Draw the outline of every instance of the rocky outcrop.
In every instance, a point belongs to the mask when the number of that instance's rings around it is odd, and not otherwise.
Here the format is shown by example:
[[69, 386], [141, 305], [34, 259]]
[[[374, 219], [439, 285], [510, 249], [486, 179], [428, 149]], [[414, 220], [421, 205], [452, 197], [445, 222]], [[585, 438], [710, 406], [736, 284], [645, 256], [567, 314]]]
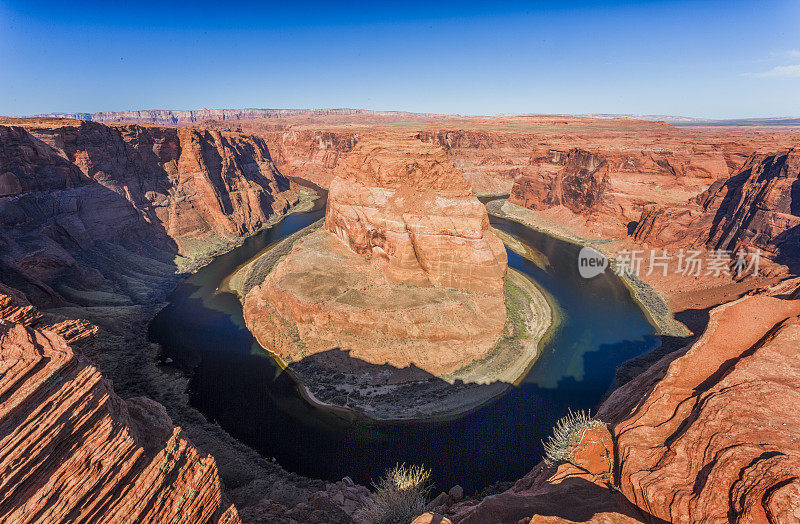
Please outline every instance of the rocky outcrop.
[[656, 517], [673, 522], [721, 521], [748, 522], [789, 522], [799, 519], [800, 493], [796, 472], [800, 466], [800, 446], [797, 442], [800, 414], [794, 407], [800, 402], [800, 368], [796, 356], [800, 331], [800, 305], [796, 280], [765, 293], [749, 296], [713, 309], [706, 333], [688, 349], [666, 357], [649, 371], [618, 390], [604, 404], [597, 416], [616, 423], [613, 430], [618, 455], [616, 481], [627, 498]]
[[471, 361], [484, 357], [497, 342], [506, 320], [503, 296], [468, 292], [454, 289], [399, 285], [388, 282], [378, 267], [365, 257], [351, 251], [327, 231], [318, 231], [299, 241], [288, 256], [271, 271], [263, 282], [248, 293], [244, 301], [244, 316], [249, 328], [264, 347], [288, 363], [312, 360], [315, 364], [356, 375], [385, 373], [397, 375], [397, 370], [404, 370], [404, 380], [424, 380], [433, 375], [440, 376], [455, 371]]
[[441, 149], [410, 140], [401, 141], [362, 143], [351, 153], [331, 184], [324, 228], [335, 235], [356, 253], [369, 256], [381, 265], [389, 282], [415, 285], [445, 287], [493, 295], [502, 294], [507, 263], [504, 245], [490, 229], [486, 210], [474, 196], [472, 190]]
[[514, 203], [532, 209], [545, 209], [550, 207], [563, 205], [576, 214], [591, 214], [601, 205], [608, 185], [609, 165], [602, 156], [578, 149], [573, 149], [565, 154], [555, 153], [552, 159], [563, 163], [563, 168], [556, 173], [550, 181], [544, 175], [535, 178], [523, 177], [516, 181], [509, 200]]
[[71, 290], [106, 291], [104, 281], [119, 280], [116, 268], [102, 269], [108, 255], [104, 244], [114, 244], [125, 256], [157, 259], [147, 272], [168, 273], [177, 270], [229, 245], [266, 225], [272, 215], [283, 213], [299, 194], [292, 184], [275, 169], [265, 142], [261, 138], [187, 128], [112, 127], [86, 121], [67, 126], [58, 121], [54, 124], [29, 127], [0, 126], [0, 230], [2, 281], [23, 290], [34, 301], [45, 306], [74, 302], [76, 293], [62, 290], [67, 279]]
[[573, 213], [591, 221], [593, 215], [597, 215], [596, 221], [611, 219], [618, 229], [617, 236], [628, 234], [624, 226], [628, 217], [641, 211], [641, 206], [648, 202], [669, 203], [687, 201], [716, 180], [729, 176], [729, 165], [723, 154], [681, 154], [677, 152], [627, 151], [615, 149], [600, 149], [586, 150], [575, 148], [568, 150], [549, 149], [533, 151], [529, 162], [533, 169], [532, 173], [516, 178], [509, 201], [530, 209], [543, 210], [563, 205]]
[[449, 508], [445, 517], [455, 524], [481, 524], [490, 522], [501, 524], [558, 524], [562, 523], [625, 524], [646, 522], [644, 514], [621, 495], [609, 489], [607, 485], [596, 477], [569, 464], [564, 464], [555, 469], [539, 465], [523, 478], [517, 481], [513, 487], [501, 493], [487, 497], [480, 501], [467, 501]]
[[531, 150], [540, 144], [540, 138], [532, 134], [464, 128], [450, 129], [424, 130], [415, 135], [419, 140], [440, 146], [445, 150], [470, 184], [475, 192], [480, 195], [501, 195], [509, 193], [516, 178], [528, 174], [531, 170], [528, 161]]
[[[341, 166], [330, 188], [324, 227], [297, 241], [285, 258], [267, 271], [254, 272], [266, 275], [244, 296], [244, 316], [248, 326], [264, 348], [275, 354], [309, 384], [309, 389], [317, 399], [339, 404], [363, 399], [371, 416], [382, 418], [413, 418], [417, 411], [454, 409], [442, 397], [458, 394], [458, 409], [474, 405], [478, 396], [455, 387], [441, 379], [490, 354], [506, 331], [506, 301], [505, 294], [507, 262], [505, 247], [490, 228], [486, 210], [473, 195], [472, 190], [441, 149], [415, 140], [360, 141]], [[402, 389], [415, 383], [426, 391], [434, 390], [439, 397], [415, 401], [413, 393]], [[482, 402], [499, 393], [506, 386], [495, 377], [495, 387], [482, 388]], [[406, 397], [403, 401], [390, 400], [401, 393]]]
[[284, 174], [288, 176], [295, 176], [307, 179], [323, 187], [328, 187], [338, 166], [355, 146], [358, 140], [358, 134], [344, 130], [324, 131], [312, 129], [290, 130], [264, 133], [277, 168]]
[[741, 248], [758, 248], [776, 258], [788, 261], [797, 261], [800, 257], [800, 151], [791, 150], [773, 155], [759, 155], [752, 157], [741, 171], [718, 188], [714, 186], [698, 198], [705, 212], [714, 214], [708, 242], [717, 249], [737, 250]]
[[[576, 439], [569, 463], [561, 464], [556, 471], [542, 463], [508, 491], [477, 501], [467, 501], [449, 508], [446, 516], [454, 522], [747, 522], [782, 523], [800, 520], [800, 484], [796, 473], [800, 467], [800, 411], [800, 366], [797, 356], [800, 327], [800, 279], [794, 279], [712, 309], [706, 332], [695, 342], [664, 357], [644, 373], [613, 392], [601, 406], [596, 417], [610, 423], [613, 451], [602, 436]], [[614, 462], [612, 479], [607, 475], [609, 457]]]
[[[687, 193], [689, 170], [674, 159], [656, 160], [640, 153], [625, 154], [627, 161], [622, 162], [619, 154], [604, 152], [576, 156], [576, 150], [565, 153], [555, 150], [535, 157], [534, 163], [562, 166], [558, 172], [517, 178], [509, 201], [535, 211], [539, 222], [559, 224], [548, 228], [567, 227], [575, 237], [593, 239], [605, 238], [624, 239], [624, 249], [666, 248], [672, 251], [688, 248], [704, 251], [720, 250], [729, 252], [731, 258], [758, 250], [769, 260], [794, 268], [800, 255], [800, 155], [793, 149], [778, 153], [753, 155], [731, 176], [713, 179], [715, 170], [707, 167], [705, 183], [693, 183], [695, 194]], [[648, 187], [648, 177], [670, 178], [674, 183], [664, 185], [661, 194]], [[639, 181], [624, 181], [626, 170], [638, 173]], [[783, 272], [780, 266], [770, 265], [767, 273]], [[608, 174], [599, 176], [590, 172], [594, 166]], [[694, 164], [691, 177], [697, 177], [701, 168]], [[578, 169], [584, 162], [587, 169]]]
[[645, 205], [633, 234], [636, 241], [656, 246], [702, 247], [736, 252], [740, 250], [751, 251], [757, 249], [777, 262], [794, 264], [800, 256], [800, 164], [800, 154], [795, 149], [776, 154], [752, 156], [741, 170], [730, 178], [716, 182], [700, 195], [683, 205], [669, 206]]
[[69, 346], [61, 334], [77, 341], [94, 334], [96, 328], [38, 312], [17, 292], [2, 287], [0, 291], [0, 466], [0, 520], [11, 523], [36, 521], [105, 522], [172, 522], [176, 517], [185, 522], [239, 522], [236, 508], [224, 500], [214, 458], [198, 451], [174, 425], [162, 406], [144, 397], [121, 400], [95, 367]]

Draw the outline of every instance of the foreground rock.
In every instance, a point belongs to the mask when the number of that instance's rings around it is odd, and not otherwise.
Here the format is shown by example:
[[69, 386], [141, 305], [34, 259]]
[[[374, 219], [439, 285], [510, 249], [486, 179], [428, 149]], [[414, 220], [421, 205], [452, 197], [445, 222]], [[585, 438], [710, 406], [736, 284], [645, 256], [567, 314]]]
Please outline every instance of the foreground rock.
[[[2, 522], [54, 521], [169, 522], [177, 515], [187, 522], [239, 522], [236, 509], [224, 499], [215, 461], [195, 448], [157, 402], [143, 397], [122, 400], [113, 391], [110, 385], [83, 356], [76, 354], [57, 331], [76, 340], [94, 334], [88, 329], [76, 334], [74, 323], [65, 320], [47, 325], [48, 321], [59, 320], [37, 312], [19, 296], [6, 295], [5, 288], [0, 296], [3, 317], [0, 321], [0, 514]], [[28, 324], [43, 324], [56, 331], [33, 329]]]
[[800, 299], [796, 280], [765, 293], [749, 296], [713, 309], [706, 333], [687, 351], [666, 358], [648, 372], [615, 392], [605, 403], [597, 416], [616, 423], [613, 431], [618, 451], [617, 483], [628, 499], [654, 516], [674, 522], [718, 521], [757, 522], [791, 522], [800, 519], [800, 485], [796, 473], [800, 467], [800, 403], [800, 361], [797, 357], [800, 339]]
[[[454, 522], [754, 522], [785, 523], [800, 520], [800, 487], [796, 473], [800, 467], [800, 412], [796, 407], [800, 401], [800, 364], [797, 357], [800, 332], [800, 280], [796, 279], [712, 309], [707, 331], [689, 347], [671, 353], [640, 376], [615, 391], [600, 407], [597, 417], [610, 423], [613, 451], [598, 445], [604, 438], [575, 439], [570, 461], [553, 470], [542, 464], [506, 492], [475, 502], [468, 501], [450, 507], [446, 516]], [[614, 463], [614, 478], [609, 478], [603, 465], [610, 456]]]

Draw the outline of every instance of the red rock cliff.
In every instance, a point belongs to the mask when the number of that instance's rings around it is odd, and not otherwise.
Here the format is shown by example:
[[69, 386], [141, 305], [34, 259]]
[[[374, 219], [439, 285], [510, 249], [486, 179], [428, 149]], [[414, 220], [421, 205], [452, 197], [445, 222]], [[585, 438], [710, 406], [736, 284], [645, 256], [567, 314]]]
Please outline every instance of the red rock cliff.
[[489, 294], [499, 294], [503, 292], [507, 262], [504, 246], [490, 228], [486, 210], [474, 196], [469, 185], [440, 148], [411, 140], [385, 142], [361, 142], [348, 156], [331, 185], [324, 227], [357, 253], [371, 256], [383, 261], [385, 274], [390, 282], [447, 287]]
[[683, 205], [663, 206], [652, 204], [644, 207], [633, 234], [637, 241], [655, 245], [704, 246], [710, 249], [723, 249], [735, 252], [741, 249], [760, 249], [764, 254], [781, 263], [794, 264], [800, 256], [800, 155], [795, 149], [771, 155], [753, 155], [739, 172], [727, 179], [718, 181], [700, 195]]
[[0, 520], [11, 523], [36, 521], [59, 522], [173, 522], [176, 516], [183, 522], [239, 522], [236, 509], [224, 500], [214, 458], [199, 452], [172, 423], [162, 406], [144, 397], [121, 400], [95, 367], [68, 345], [62, 335], [74, 341], [94, 334], [94, 326], [39, 313], [17, 292], [4, 287], [0, 291]]
[[115, 279], [116, 271], [104, 272], [97, 257], [107, 243], [124, 246], [128, 251], [158, 259], [170, 265], [176, 254], [189, 261], [219, 249], [265, 225], [272, 215], [283, 212], [297, 197], [297, 189], [275, 169], [262, 138], [188, 128], [149, 128], [132, 125], [114, 127], [90, 122], [70, 123], [58, 122], [52, 125], [0, 126], [0, 264], [4, 268], [2, 280], [23, 290], [35, 302], [57, 304], [61, 300], [52, 288], [68, 273], [75, 279], [70, 288], [97, 287], [99, 278]]

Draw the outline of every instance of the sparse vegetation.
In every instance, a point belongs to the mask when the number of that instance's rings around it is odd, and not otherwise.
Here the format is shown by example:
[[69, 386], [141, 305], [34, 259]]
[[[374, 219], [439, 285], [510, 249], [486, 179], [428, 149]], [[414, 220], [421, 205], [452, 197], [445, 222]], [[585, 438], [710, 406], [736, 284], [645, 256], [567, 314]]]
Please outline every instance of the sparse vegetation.
[[544, 460], [546, 464], [553, 465], [572, 460], [573, 447], [576, 443], [576, 439], [586, 427], [592, 427], [605, 426], [603, 422], [592, 418], [590, 412], [586, 412], [582, 410], [574, 412], [570, 409], [567, 415], [561, 418], [553, 429], [553, 433], [545, 443], [543, 440], [544, 450]]
[[428, 496], [432, 486], [430, 482], [431, 471], [422, 466], [413, 465], [408, 467], [403, 464], [399, 464], [387, 471], [380, 481], [374, 484], [374, 492], [365, 505], [363, 512], [363, 521], [368, 524], [407, 524], [424, 512]]

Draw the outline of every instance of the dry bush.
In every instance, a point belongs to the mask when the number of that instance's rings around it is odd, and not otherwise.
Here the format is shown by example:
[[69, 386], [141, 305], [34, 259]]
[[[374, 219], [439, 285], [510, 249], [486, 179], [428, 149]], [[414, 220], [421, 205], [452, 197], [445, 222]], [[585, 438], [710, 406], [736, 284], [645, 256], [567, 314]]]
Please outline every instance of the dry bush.
[[399, 464], [387, 472], [378, 482], [373, 485], [373, 493], [366, 503], [362, 513], [365, 524], [407, 524], [424, 512], [431, 486], [430, 479], [431, 471], [421, 466], [407, 466]]

